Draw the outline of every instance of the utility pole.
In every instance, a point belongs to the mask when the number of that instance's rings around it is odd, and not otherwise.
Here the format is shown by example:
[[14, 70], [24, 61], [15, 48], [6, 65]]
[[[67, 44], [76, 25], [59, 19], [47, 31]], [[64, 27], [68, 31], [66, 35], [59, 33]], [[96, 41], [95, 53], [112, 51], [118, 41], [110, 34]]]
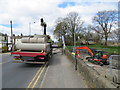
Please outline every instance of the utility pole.
[[12, 24], [12, 20], [10, 21], [11, 31], [11, 44], [12, 42], [11, 53], [13, 50], [13, 35]]
[[74, 32], [74, 53], [75, 53], [74, 57], [76, 62], [75, 65], [75, 70], [77, 70], [77, 65], [76, 52], [76, 39], [75, 30]]

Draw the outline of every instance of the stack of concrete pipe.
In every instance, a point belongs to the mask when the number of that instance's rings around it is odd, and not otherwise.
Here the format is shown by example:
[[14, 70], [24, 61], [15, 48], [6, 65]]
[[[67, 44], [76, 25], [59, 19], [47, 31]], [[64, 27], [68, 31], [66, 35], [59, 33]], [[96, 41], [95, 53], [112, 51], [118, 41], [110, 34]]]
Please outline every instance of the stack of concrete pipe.
[[23, 51], [27, 50], [30, 51], [40, 51], [45, 50], [43, 51], [49, 52], [50, 50], [50, 44], [46, 42], [48, 42], [48, 37], [43, 35], [36, 35], [38, 36], [30, 37], [23, 37], [19, 43], [16, 43], [15, 47], [16, 45], [16, 49], [19, 49]]

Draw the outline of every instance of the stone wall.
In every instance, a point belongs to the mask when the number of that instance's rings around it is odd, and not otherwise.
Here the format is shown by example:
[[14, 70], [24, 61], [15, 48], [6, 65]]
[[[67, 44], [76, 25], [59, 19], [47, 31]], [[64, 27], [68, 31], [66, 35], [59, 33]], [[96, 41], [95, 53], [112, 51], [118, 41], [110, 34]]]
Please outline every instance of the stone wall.
[[[90, 88], [118, 88], [120, 87], [116, 85], [112, 82], [108, 80], [106, 80], [108, 79], [102, 76], [95, 70], [91, 67], [88, 66], [84, 61], [77, 59], [77, 67], [78, 69], [77, 70], [82, 74], [85, 79], [87, 83]], [[74, 65], [76, 62], [74, 56], [67, 50], [65, 50], [65, 54]]]

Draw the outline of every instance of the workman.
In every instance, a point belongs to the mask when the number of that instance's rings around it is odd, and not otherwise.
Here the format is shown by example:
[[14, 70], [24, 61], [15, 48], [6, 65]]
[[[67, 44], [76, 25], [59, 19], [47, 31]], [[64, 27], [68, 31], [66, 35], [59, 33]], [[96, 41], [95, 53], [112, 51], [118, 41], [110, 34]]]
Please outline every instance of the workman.
[[96, 55], [98, 58], [99, 60], [102, 56], [100, 52], [99, 51]]
[[51, 36], [48, 36], [48, 40], [49, 38], [48, 43], [52, 43], [53, 42], [51, 38], [49, 37]]

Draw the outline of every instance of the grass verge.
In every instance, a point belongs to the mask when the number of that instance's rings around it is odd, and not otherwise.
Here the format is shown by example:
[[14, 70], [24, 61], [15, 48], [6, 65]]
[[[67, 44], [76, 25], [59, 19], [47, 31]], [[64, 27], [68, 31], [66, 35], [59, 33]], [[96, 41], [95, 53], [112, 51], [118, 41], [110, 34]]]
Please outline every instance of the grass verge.
[[[88, 46], [90, 48], [101, 50], [102, 50], [108, 54], [108, 55], [115, 54], [120, 54], [120, 46], [110, 46], [96, 45], [80, 45], [83, 46]], [[74, 46], [67, 46], [67, 47], [70, 51], [73, 47]]]

